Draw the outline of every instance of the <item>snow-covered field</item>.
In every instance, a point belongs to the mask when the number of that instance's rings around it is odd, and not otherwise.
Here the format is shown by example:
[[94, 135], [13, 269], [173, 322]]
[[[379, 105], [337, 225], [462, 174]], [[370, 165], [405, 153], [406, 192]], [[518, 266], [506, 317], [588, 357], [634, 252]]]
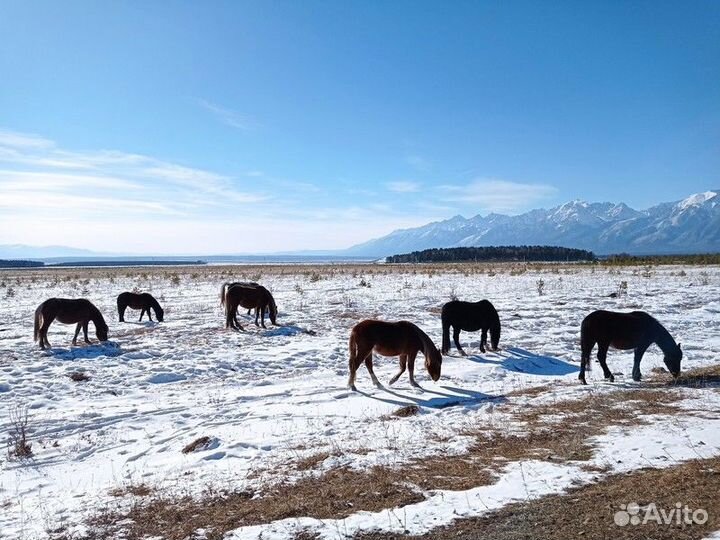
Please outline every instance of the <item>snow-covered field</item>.
[[[589, 372], [589, 387], [577, 385], [581, 319], [594, 309], [646, 310], [660, 320], [684, 349], [683, 369], [716, 364], [720, 356], [720, 268], [714, 267], [597, 268], [564, 266], [510, 272], [511, 266], [496, 266], [493, 272], [464, 274], [450, 269], [375, 267], [290, 267], [256, 268], [234, 267], [0, 272], [0, 437], [6, 441], [11, 430], [10, 409], [27, 407], [33, 456], [27, 460], [10, 460], [4, 447], [0, 453], [0, 538], [45, 538], [45, 530], [62, 524], [79, 529], [84, 518], [109, 500], [113, 489], [139, 484], [198, 493], [208, 486], [243, 487], [288, 474], [279, 464], [327, 450], [330, 455], [318, 470], [347, 463], [360, 468], [373, 464], [396, 465], [422, 455], [464, 452], [470, 440], [461, 431], [469, 424], [497, 422], [496, 406], [508, 392], [549, 384], [553, 400], [568, 399], [625, 385], [630, 391], [639, 385], [631, 381], [632, 353], [611, 350], [608, 360], [611, 371], [622, 374], [614, 385], [604, 382], [599, 368]], [[406, 374], [391, 388], [375, 389], [364, 367], [358, 372], [358, 394], [347, 391], [347, 340], [351, 326], [365, 318], [414, 321], [440, 345], [440, 307], [454, 295], [465, 300], [489, 299], [498, 308], [503, 326], [499, 353], [478, 354], [479, 333], [460, 335], [469, 357], [459, 357], [454, 349], [444, 359], [440, 381], [433, 383], [419, 362], [415, 372], [422, 389], [411, 388]], [[584, 474], [574, 465], [530, 461], [509, 466], [496, 484], [461, 492], [436, 492], [428, 500], [403, 508], [402, 529], [420, 534], [460, 516], [476, 515], [516, 499], [563, 490]], [[659, 419], [631, 435], [611, 431], [598, 440], [594, 462], [614, 470], [666, 465], [668, 454], [676, 461], [720, 454], [720, 417], [668, 422]], [[53, 348], [42, 352], [31, 338], [35, 306], [48, 297], [87, 297], [100, 308], [110, 326], [110, 341], [98, 346], [91, 324], [92, 346], [70, 347], [74, 327], [53, 323], [48, 336]], [[219, 295], [221, 282], [254, 278], [272, 290], [279, 308], [278, 326], [258, 330], [247, 317], [246, 333], [225, 330]], [[357, 512], [340, 523], [303, 519], [238, 529], [231, 538], [284, 537], [303, 525], [312, 525], [327, 539], [374, 527], [397, 529], [389, 508], [383, 515]], [[134, 287], [152, 293], [165, 308], [165, 323], [136, 322], [139, 312], [128, 310], [125, 323], [117, 322], [115, 296]], [[719, 392], [698, 390], [685, 405], [710, 412], [720, 410]], [[663, 364], [661, 351], [651, 346], [641, 363], [644, 376]], [[374, 363], [378, 378], [386, 383], [397, 369], [397, 359], [380, 359]], [[382, 417], [407, 404], [419, 405], [421, 414], [388, 422]], [[207, 450], [184, 454], [182, 448], [202, 435], [212, 438]], [[85, 372], [90, 380], [76, 383], [68, 377], [73, 372]]]

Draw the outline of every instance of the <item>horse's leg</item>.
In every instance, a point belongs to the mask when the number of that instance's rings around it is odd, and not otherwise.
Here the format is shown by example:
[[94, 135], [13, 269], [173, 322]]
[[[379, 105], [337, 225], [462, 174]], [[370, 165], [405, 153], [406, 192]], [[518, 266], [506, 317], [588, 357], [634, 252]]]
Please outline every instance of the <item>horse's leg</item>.
[[82, 323], [78, 322], [76, 326], [76, 328], [73, 340], [72, 341], [72, 345], [76, 346], [77, 344], [77, 338], [82, 327]]
[[466, 352], [463, 349], [460, 344], [459, 339], [460, 334], [461, 330], [459, 327], [453, 327], [453, 338], [455, 345], [457, 349], [463, 356], [467, 356]]
[[[264, 322], [265, 316], [265, 307], [263, 306], [261, 310], [261, 312], [260, 319], [262, 328], [266, 328], [266, 326]], [[257, 309], [256, 307], [256, 311], [257, 313]]]
[[614, 377], [612, 373], [609, 369], [607, 365], [606, 360], [609, 344], [600, 343], [598, 346], [598, 350], [597, 357], [603, 370], [604, 375], [605, 379], [611, 381], [609, 382], [614, 382]]
[[482, 328], [481, 336], [480, 349], [481, 352], [484, 353], [486, 352], [485, 346], [487, 342], [487, 338], [488, 328]]
[[401, 354], [399, 357], [399, 372], [394, 376], [393, 376], [389, 382], [389, 386], [390, 385], [394, 384], [405, 371], [407, 366], [407, 355]]
[[120, 303], [118, 303], [119, 322], [125, 322], [124, 319], [124, 314], [127, 306], [123, 305]]
[[372, 349], [366, 356], [364, 361], [367, 369], [375, 386], [379, 388], [383, 388], [381, 384], [374, 373], [372, 359], [373, 361], [373, 354]]
[[407, 365], [410, 380], [410, 384], [415, 387], [420, 387], [420, 385], [415, 381], [414, 376], [414, 368], [415, 360], [417, 355], [417, 351], [414, 352], [407, 355], [408, 363], [408, 367]]
[[634, 354], [634, 361], [632, 373], [632, 377], [634, 381], [638, 382], [641, 380], [640, 363], [643, 356], [649, 345], [640, 345], [635, 349]]
[[88, 337], [88, 331], [89, 321], [85, 321], [83, 324], [83, 326], [84, 340], [86, 344], [90, 344], [91, 343]]
[[240, 331], [244, 331], [243, 327], [240, 323], [237, 318], [237, 306], [235, 306], [232, 311], [232, 316], [233, 328]]

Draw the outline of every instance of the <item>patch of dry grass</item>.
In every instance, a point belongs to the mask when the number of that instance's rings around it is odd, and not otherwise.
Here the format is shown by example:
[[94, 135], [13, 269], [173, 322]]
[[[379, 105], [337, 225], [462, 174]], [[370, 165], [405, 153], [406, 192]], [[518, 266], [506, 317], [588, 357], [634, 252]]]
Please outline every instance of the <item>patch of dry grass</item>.
[[[525, 502], [514, 503], [478, 518], [458, 520], [450, 526], [435, 530], [423, 536], [402, 536], [404, 538], [443, 540], [474, 540], [482, 538], [497, 540], [541, 539], [566, 540], [610, 538], [620, 540], [699, 540], [720, 528], [720, 456], [709, 459], [694, 460], [674, 467], [659, 469], [647, 469], [610, 476], [599, 482], [572, 489], [563, 494], [552, 495]], [[643, 506], [654, 503], [659, 510], [672, 511], [678, 501], [692, 510], [701, 509], [707, 511], [709, 518], [705, 524], [659, 524], [652, 522], [639, 525], [617, 526], [613, 516], [620, 508], [620, 504], [635, 502]], [[356, 536], [356, 540], [391, 540], [402, 537], [394, 534], [368, 533]]]
[[[266, 523], [277, 520], [305, 516], [320, 519], [341, 519], [357, 511], [374, 512], [418, 502], [424, 498], [422, 491], [439, 489], [462, 490], [493, 483], [507, 462], [531, 459], [583, 462], [592, 458], [592, 438], [617, 425], [637, 425], [643, 421], [643, 416], [658, 413], [671, 414], [678, 410], [672, 403], [682, 396], [668, 387], [657, 388], [621, 389], [576, 400], [571, 400], [512, 410], [518, 429], [510, 431], [478, 426], [463, 433], [474, 437], [476, 441], [465, 454], [452, 456], [442, 455], [415, 460], [397, 469], [377, 467], [362, 471], [340, 468], [305, 477], [294, 483], [283, 482], [266, 487], [257, 493], [241, 492], [235, 493], [209, 492], [198, 498], [160, 494], [135, 504], [129, 512], [106, 512], [92, 520], [93, 530], [102, 538], [124, 535], [127, 540], [138, 540], [147, 536], [161, 536], [168, 540], [187, 539], [198, 527], [207, 530], [209, 540], [220, 539], [225, 532], [241, 526]], [[289, 465], [297, 471], [312, 470], [330, 456], [329, 452], [320, 452]]]

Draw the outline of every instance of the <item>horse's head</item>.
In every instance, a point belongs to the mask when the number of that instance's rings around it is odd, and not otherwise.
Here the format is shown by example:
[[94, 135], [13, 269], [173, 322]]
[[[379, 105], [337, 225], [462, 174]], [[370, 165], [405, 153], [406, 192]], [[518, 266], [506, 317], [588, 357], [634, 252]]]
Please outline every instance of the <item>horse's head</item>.
[[442, 356], [439, 350], [434, 345], [425, 349], [425, 366], [433, 381], [438, 381], [441, 375]]
[[156, 315], [158, 322], [163, 322], [164, 318], [164, 312], [163, 308], [158, 305], [156, 309], [155, 308]]
[[269, 300], [268, 304], [269, 310], [269, 316], [270, 320], [273, 325], [277, 325], [276, 319], [278, 311], [276, 304], [271, 294], [268, 291]]
[[498, 350], [499, 340], [500, 342], [501, 327], [499, 323], [495, 326], [491, 327], [490, 331], [491, 339], [491, 346], [494, 351]]
[[664, 361], [666, 366], [669, 371], [674, 377], [678, 377], [680, 373], [680, 368], [682, 357], [682, 352], [680, 343], [678, 343], [677, 346], [672, 348], [672, 350], [664, 355]]
[[108, 331], [109, 329], [107, 325], [104, 321], [99, 321], [95, 323], [96, 329], [96, 334], [97, 338], [101, 341], [108, 341]]

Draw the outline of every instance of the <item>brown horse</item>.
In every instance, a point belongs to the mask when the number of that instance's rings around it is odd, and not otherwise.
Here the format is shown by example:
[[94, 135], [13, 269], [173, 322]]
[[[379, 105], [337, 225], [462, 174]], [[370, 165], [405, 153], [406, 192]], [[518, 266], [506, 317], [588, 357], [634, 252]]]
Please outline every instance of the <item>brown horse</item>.
[[147, 313], [148, 319], [152, 322], [151, 308], [155, 311], [156, 317], [159, 322], [163, 322], [164, 318], [164, 311], [156, 299], [148, 293], [142, 293], [124, 292], [117, 296], [117, 305], [120, 322], [124, 322], [124, 314], [127, 307], [141, 310], [139, 321], [141, 321], [144, 314]]
[[491, 345], [493, 350], [498, 350], [501, 328], [499, 316], [493, 304], [487, 300], [482, 300], [478, 302], [468, 302], [455, 300], [447, 303], [443, 306], [441, 315], [442, 325], [442, 353], [447, 354], [450, 349], [450, 328], [453, 327], [453, 339], [457, 349], [465, 357], [466, 355], [459, 342], [460, 330], [471, 331], [482, 330], [481, 334], [480, 351], [486, 353], [487, 335], [489, 329], [491, 336]]
[[671, 374], [675, 377], [679, 376], [682, 357], [682, 351], [679, 343], [677, 344], [667, 330], [653, 317], [642, 311], [622, 313], [599, 310], [591, 313], [583, 321], [581, 327], [581, 364], [579, 380], [586, 385], [585, 370], [590, 368], [590, 355], [594, 346], [598, 344], [597, 357], [603, 370], [605, 378], [614, 383], [614, 377], [606, 363], [608, 347], [624, 350], [634, 349], [634, 363], [632, 373], [633, 380], [641, 381], [640, 362], [646, 350], [651, 344], [656, 343], [664, 353], [664, 361]]
[[382, 387], [374, 373], [372, 363], [373, 351], [385, 356], [399, 356], [400, 370], [389, 382], [391, 386], [404, 372], [407, 367], [411, 384], [415, 387], [419, 386], [414, 378], [414, 367], [415, 359], [419, 351], [423, 352], [425, 359], [425, 366], [434, 382], [440, 378], [441, 372], [442, 356], [432, 341], [419, 327], [409, 321], [389, 322], [374, 320], [364, 320], [353, 327], [349, 340], [349, 375], [348, 386], [351, 390], [356, 391], [355, 382], [357, 369], [364, 360], [373, 382], [378, 387]]
[[[271, 293], [263, 286], [256, 284], [251, 284], [247, 285], [242, 282], [236, 283], [224, 283], [221, 287], [221, 304], [225, 307], [226, 319], [226, 328], [233, 328], [239, 330], [243, 330], [242, 326], [237, 319], [237, 314], [238, 306], [250, 309], [255, 308], [255, 325], [265, 327], [265, 314], [266, 308], [269, 312], [269, 317], [272, 324], [276, 326], [277, 309], [275, 301]], [[258, 318], [260, 318], [260, 324], [258, 324]]]
[[77, 324], [72, 344], [76, 345], [78, 336], [81, 328], [83, 329], [85, 342], [89, 344], [88, 333], [88, 325], [91, 320], [94, 324], [98, 340], [105, 342], [108, 338], [108, 327], [100, 311], [87, 299], [76, 299], [50, 298], [39, 305], [35, 312], [34, 325], [34, 340], [40, 342], [41, 350], [51, 346], [47, 338], [47, 333], [50, 325], [55, 319], [64, 324]]

